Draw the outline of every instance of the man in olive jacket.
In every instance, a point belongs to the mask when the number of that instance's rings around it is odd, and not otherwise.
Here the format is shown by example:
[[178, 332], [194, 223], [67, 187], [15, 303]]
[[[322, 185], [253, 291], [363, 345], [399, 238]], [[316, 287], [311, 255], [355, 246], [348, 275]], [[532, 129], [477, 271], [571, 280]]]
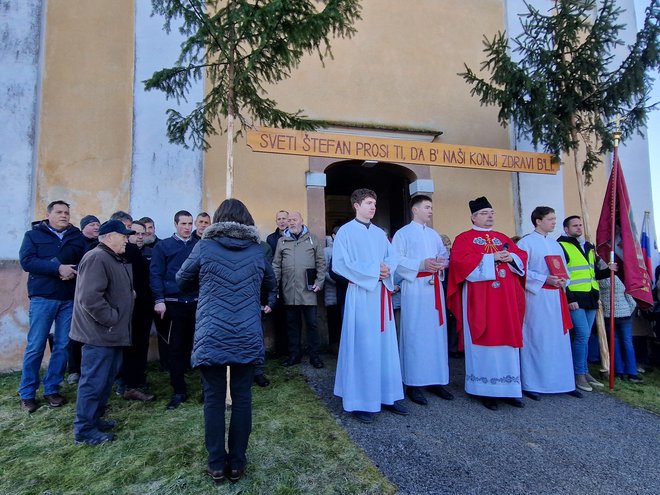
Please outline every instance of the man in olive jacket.
[[323, 368], [323, 363], [319, 357], [319, 338], [317, 326], [317, 293], [323, 288], [325, 273], [324, 247], [303, 223], [302, 215], [298, 212], [292, 212], [289, 216], [289, 227], [279, 239], [273, 260], [273, 267], [277, 280], [281, 285], [287, 319], [289, 358], [283, 362], [283, 366], [291, 366], [301, 362], [301, 316], [304, 316], [307, 329], [307, 341], [310, 363], [316, 368]]
[[74, 442], [95, 445], [114, 440], [114, 435], [106, 432], [116, 426], [115, 422], [101, 419], [111, 391], [112, 385], [121, 364], [122, 347], [131, 345], [131, 318], [135, 295], [131, 268], [121, 255], [125, 252], [128, 236], [136, 233], [127, 229], [120, 220], [111, 220], [100, 226], [99, 233], [99, 245], [84, 256], [79, 264], [70, 337], [82, 343], [81, 375], [79, 380], [74, 427]]

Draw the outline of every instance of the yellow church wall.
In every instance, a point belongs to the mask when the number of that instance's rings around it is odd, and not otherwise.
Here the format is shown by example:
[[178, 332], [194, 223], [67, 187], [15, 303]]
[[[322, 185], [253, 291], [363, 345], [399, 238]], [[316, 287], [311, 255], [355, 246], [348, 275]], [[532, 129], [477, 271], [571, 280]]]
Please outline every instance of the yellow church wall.
[[72, 222], [76, 224], [83, 215], [92, 212], [101, 217], [108, 217], [115, 209], [128, 209], [131, 171], [134, 24], [133, 19], [133, 2], [129, 0], [49, 0], [47, 10], [45, 53], [42, 87], [42, 103], [35, 207], [38, 216], [44, 213], [46, 205], [55, 198], [72, 202]]
[[[324, 68], [315, 53], [305, 57], [290, 79], [268, 88], [269, 96], [275, 99], [281, 108], [290, 111], [301, 109], [311, 118], [362, 125], [366, 128], [383, 125], [399, 128], [424, 128], [442, 131], [439, 142], [505, 148], [509, 148], [508, 132], [497, 124], [497, 109], [482, 107], [469, 93], [469, 88], [457, 74], [464, 70], [463, 62], [477, 69], [482, 59], [482, 37], [503, 29], [503, 6], [500, 0], [452, 0], [440, 2], [432, 0], [364, 0], [361, 20], [356, 25], [357, 32], [353, 38], [331, 40], [334, 59], [326, 59]], [[305, 172], [308, 168], [308, 159], [293, 156], [259, 154], [249, 151], [242, 137], [235, 145], [235, 198], [249, 198], [256, 223], [274, 228], [274, 213], [281, 208], [306, 211]], [[435, 183], [436, 228], [453, 236], [470, 226], [467, 200], [486, 194], [498, 211], [498, 228], [514, 234], [513, 198], [510, 173], [488, 172], [431, 167], [431, 176]], [[215, 136], [205, 158], [205, 198], [212, 208], [224, 198], [226, 136]]]
[[[282, 209], [289, 211], [301, 211], [304, 217], [307, 209], [305, 178], [305, 173], [308, 169], [308, 158], [269, 154], [258, 154], [251, 151], [242, 137], [234, 145], [234, 197], [244, 202], [250, 211], [263, 238], [275, 229], [275, 213]], [[212, 148], [205, 154], [204, 171], [204, 208], [211, 214], [225, 198], [226, 180], [226, 154], [227, 144], [226, 135], [212, 136]]]

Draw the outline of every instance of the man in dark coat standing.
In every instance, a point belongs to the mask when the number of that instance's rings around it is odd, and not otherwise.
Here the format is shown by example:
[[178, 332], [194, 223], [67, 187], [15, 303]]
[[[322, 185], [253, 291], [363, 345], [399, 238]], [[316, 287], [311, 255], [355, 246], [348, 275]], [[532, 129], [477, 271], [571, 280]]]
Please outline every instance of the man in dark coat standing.
[[21, 401], [21, 409], [32, 414], [38, 408], [36, 393], [39, 387], [40, 377], [40, 368], [51, 327], [55, 324], [51, 356], [43, 382], [44, 390], [44, 398], [51, 407], [59, 407], [65, 403], [65, 399], [59, 393], [59, 386], [63, 380], [67, 362], [69, 338], [77, 266], [85, 252], [85, 242], [81, 231], [70, 223], [69, 203], [59, 200], [50, 203], [47, 208], [47, 219], [33, 224], [33, 228], [25, 234], [20, 250], [20, 265], [29, 274], [28, 283], [28, 294], [30, 299], [29, 318], [29, 327], [20, 384], [18, 391]]
[[[280, 285], [278, 287], [278, 298], [272, 312], [269, 317], [272, 322], [274, 347], [274, 352], [276, 356], [288, 356], [288, 343], [286, 313], [283, 304], [283, 297]], [[278, 241], [282, 236], [288, 227], [288, 221], [289, 211], [281, 210], [276, 213], [275, 222], [276, 220], [276, 227], [275, 231], [268, 235], [266, 240], [271, 250], [271, 260], [276, 250]]]
[[83, 343], [81, 373], [78, 389], [74, 427], [74, 443], [96, 445], [114, 440], [114, 435], [106, 432], [116, 426], [115, 422], [101, 419], [122, 360], [122, 347], [131, 345], [131, 319], [135, 295], [131, 268], [121, 255], [125, 252], [128, 236], [136, 233], [127, 229], [120, 220], [111, 220], [100, 226], [99, 233], [99, 245], [84, 256], [79, 266], [71, 329], [71, 338]]
[[190, 356], [195, 326], [195, 315], [197, 304], [198, 291], [182, 292], [175, 281], [175, 275], [189, 255], [198, 240], [192, 236], [193, 217], [191, 213], [185, 210], [179, 210], [173, 218], [176, 231], [171, 237], [161, 240], [153, 250], [150, 268], [150, 287], [155, 300], [154, 310], [157, 314], [156, 319], [169, 321], [167, 334], [161, 337], [166, 339], [169, 348], [168, 353], [170, 380], [174, 393], [171, 400], [166, 406], [168, 410], [176, 408], [187, 399], [187, 386], [185, 380], [185, 372], [190, 365]]

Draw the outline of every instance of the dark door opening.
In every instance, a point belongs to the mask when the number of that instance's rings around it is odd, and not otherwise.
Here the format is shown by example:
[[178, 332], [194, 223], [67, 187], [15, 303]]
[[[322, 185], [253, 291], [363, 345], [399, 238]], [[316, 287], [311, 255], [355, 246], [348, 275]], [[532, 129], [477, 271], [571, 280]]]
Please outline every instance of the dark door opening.
[[326, 168], [325, 206], [326, 226], [329, 234], [335, 226], [343, 224], [353, 219], [355, 215], [350, 202], [350, 195], [355, 189], [366, 188], [374, 190], [377, 195], [377, 209], [373, 223], [385, 230], [390, 237], [400, 228], [411, 221], [410, 212], [408, 206], [410, 198], [409, 186], [416, 178], [413, 172], [398, 165], [384, 162], [368, 163], [353, 160], [335, 163]]

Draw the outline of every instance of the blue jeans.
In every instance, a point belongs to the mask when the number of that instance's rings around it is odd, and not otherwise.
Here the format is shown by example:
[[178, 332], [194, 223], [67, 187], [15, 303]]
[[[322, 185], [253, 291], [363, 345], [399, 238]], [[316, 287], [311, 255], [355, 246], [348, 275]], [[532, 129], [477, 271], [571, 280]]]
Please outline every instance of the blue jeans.
[[592, 363], [596, 363], [600, 362], [600, 348], [598, 332], [593, 330], [589, 338], [588, 347], [588, 362]]
[[572, 354], [574, 366], [574, 372], [576, 375], [588, 373], [587, 360], [589, 339], [596, 315], [596, 309], [579, 309], [570, 311], [571, 318], [573, 325]]
[[88, 438], [98, 434], [97, 423], [105, 410], [112, 388], [113, 383], [118, 373], [122, 360], [122, 347], [107, 347], [84, 344], [82, 348], [81, 370], [76, 403], [76, 416], [74, 422], [74, 438]]
[[[636, 376], [637, 372], [636, 359], [632, 335], [632, 317], [625, 317], [623, 318], [615, 318], [615, 345], [614, 368], [616, 374], [624, 374]], [[609, 335], [609, 328], [610, 322], [609, 318], [605, 318], [605, 323]]]
[[21, 378], [18, 392], [21, 399], [34, 399], [40, 384], [40, 369], [48, 337], [51, 327], [55, 323], [53, 346], [49, 363], [44, 379], [44, 396], [59, 393], [59, 385], [63, 380], [68, 358], [68, 350], [69, 336], [73, 307], [73, 300], [57, 300], [34, 297], [30, 300], [29, 315], [29, 323], [30, 327], [27, 336], [27, 345], [25, 350]]

